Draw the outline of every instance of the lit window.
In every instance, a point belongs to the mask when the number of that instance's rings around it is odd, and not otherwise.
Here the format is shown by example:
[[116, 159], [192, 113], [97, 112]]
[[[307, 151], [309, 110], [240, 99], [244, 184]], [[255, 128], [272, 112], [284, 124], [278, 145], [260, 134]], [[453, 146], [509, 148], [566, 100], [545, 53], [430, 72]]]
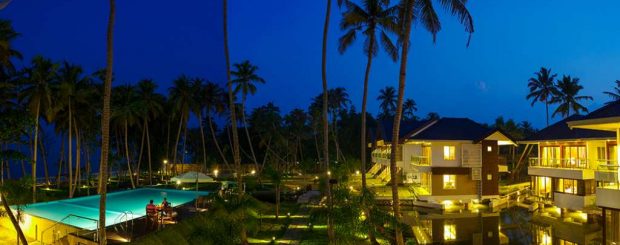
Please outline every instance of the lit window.
[[456, 240], [456, 225], [454, 224], [444, 224], [444, 239], [445, 241]]
[[444, 149], [444, 154], [443, 156], [444, 160], [455, 160], [455, 146], [444, 146], [443, 151]]
[[487, 151], [490, 152], [492, 151], [492, 146], [487, 146]]
[[456, 189], [456, 175], [443, 175], [443, 189]]

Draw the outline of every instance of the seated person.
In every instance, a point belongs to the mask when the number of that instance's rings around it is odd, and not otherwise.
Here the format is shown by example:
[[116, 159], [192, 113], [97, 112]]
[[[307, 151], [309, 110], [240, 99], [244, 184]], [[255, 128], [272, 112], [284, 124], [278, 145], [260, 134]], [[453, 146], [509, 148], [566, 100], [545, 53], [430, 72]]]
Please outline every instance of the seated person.
[[156, 224], [157, 220], [157, 207], [153, 204], [153, 200], [150, 200], [149, 204], [146, 205], [146, 211], [147, 217], [146, 221], [148, 225], [149, 222], [152, 222], [153, 227]]
[[162, 200], [161, 206], [160, 206], [162, 210], [166, 216], [170, 216], [172, 213], [172, 208], [171, 203], [166, 200], [168, 199], [164, 197], [163, 202]]

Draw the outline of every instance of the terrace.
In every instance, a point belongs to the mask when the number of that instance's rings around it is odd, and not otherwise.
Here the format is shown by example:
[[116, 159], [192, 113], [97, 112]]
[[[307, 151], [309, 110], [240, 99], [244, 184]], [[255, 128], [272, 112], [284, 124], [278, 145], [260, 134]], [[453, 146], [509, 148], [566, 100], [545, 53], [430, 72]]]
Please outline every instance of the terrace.
[[578, 159], [574, 158], [566, 159], [557, 159], [553, 158], [549, 159], [541, 159], [534, 157], [529, 159], [528, 175], [532, 175], [574, 179], [594, 179], [594, 169], [592, 169], [588, 159]]

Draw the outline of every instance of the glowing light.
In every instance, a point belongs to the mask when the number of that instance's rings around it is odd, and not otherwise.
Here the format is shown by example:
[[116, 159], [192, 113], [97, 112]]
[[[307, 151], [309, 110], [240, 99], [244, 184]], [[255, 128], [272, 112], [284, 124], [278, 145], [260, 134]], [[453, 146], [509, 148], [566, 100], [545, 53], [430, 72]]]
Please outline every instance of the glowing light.
[[331, 171], [327, 171], [327, 175], [330, 176], [331, 176]]
[[454, 204], [453, 201], [449, 200], [445, 200], [440, 203], [443, 204], [444, 208], [448, 208], [452, 206]]
[[256, 171], [255, 170], [251, 170], [251, 175], [255, 175], [256, 173]]
[[168, 160], [164, 159], [163, 162], [165, 164], [169, 163], [168, 162]]
[[355, 173], [356, 175], [360, 175], [360, 171], [358, 169]]
[[320, 178], [317, 176], [315, 176], [314, 179], [317, 180]]
[[291, 216], [290, 212], [287, 212], [287, 217], [290, 217]]
[[213, 170], [213, 174], [216, 178], [218, 176], [219, 172], [219, 171], [220, 170], [217, 169]]
[[349, 186], [349, 188], [352, 192], [354, 189], [354, 187], [353, 186]]
[[454, 224], [445, 224], [444, 227], [444, 239], [445, 241], [454, 240], [456, 239], [456, 225]]
[[180, 179], [179, 181], [178, 179], [176, 182], [177, 185], [180, 185], [181, 183]]
[[32, 222], [32, 218], [31, 216], [27, 214], [23, 214], [22, 219], [19, 223], [22, 228], [22, 229], [27, 230], [30, 228]]
[[276, 237], [274, 236], [272, 236], [272, 241], [275, 241], [276, 239]]

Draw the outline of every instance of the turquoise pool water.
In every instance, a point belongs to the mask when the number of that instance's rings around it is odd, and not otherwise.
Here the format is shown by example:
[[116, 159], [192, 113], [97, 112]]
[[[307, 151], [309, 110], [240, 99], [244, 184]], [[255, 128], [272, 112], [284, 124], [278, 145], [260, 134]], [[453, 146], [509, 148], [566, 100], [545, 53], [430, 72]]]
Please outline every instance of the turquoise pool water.
[[[145, 208], [151, 198], [156, 205], [161, 203], [164, 197], [174, 206], [178, 206], [192, 201], [198, 196], [208, 195], [210, 192], [202, 191], [187, 191], [166, 189], [142, 188], [133, 190], [121, 191], [107, 194], [106, 211], [106, 226], [114, 225], [125, 220], [120, 218], [124, 212], [134, 213], [129, 215], [129, 219], [134, 218], [138, 218], [146, 215]], [[94, 195], [92, 196], [75, 198], [49, 202], [45, 202], [28, 205], [23, 208], [24, 213], [35, 216], [56, 221], [60, 221], [65, 224], [85, 229], [91, 230], [96, 229], [96, 223], [92, 220], [74, 217], [73, 216], [62, 221], [61, 220], [71, 214], [88, 218], [98, 220], [99, 216], [99, 207], [100, 195]]]

